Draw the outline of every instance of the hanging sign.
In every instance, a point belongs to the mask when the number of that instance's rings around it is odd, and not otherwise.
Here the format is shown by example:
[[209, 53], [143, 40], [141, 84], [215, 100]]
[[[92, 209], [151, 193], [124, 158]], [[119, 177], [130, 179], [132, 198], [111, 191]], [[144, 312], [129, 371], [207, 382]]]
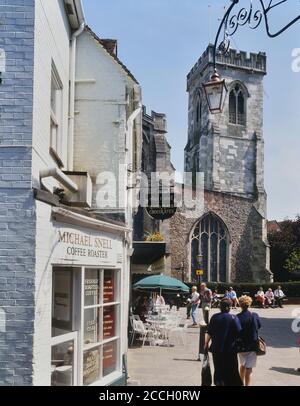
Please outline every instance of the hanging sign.
[[[172, 192], [168, 195], [164, 195], [160, 190], [159, 197], [159, 204], [153, 205], [152, 204], [151, 194], [148, 199], [148, 206], [146, 210], [149, 216], [156, 220], [160, 220], [163, 221], [172, 218], [175, 214], [177, 210], [177, 208], [174, 203], [175, 198], [174, 197], [174, 192]], [[169, 206], [167, 208], [164, 204], [164, 202], [169, 202]]]

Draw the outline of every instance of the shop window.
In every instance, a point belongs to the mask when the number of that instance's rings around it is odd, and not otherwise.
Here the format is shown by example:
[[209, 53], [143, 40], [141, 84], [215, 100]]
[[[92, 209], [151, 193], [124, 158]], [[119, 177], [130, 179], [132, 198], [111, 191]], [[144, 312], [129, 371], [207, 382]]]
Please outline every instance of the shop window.
[[118, 358], [117, 354], [120, 340], [118, 332], [119, 314], [120, 305], [119, 300], [119, 288], [118, 290], [119, 279], [118, 272], [113, 270], [94, 270], [86, 269], [84, 280], [84, 295], [85, 299], [84, 314], [84, 340], [83, 371], [83, 385], [90, 385], [99, 381], [110, 373], [116, 371], [118, 364], [117, 362]]
[[[120, 301], [119, 288], [120, 278], [118, 270], [105, 270], [85, 268], [81, 269], [55, 268], [53, 274], [52, 337], [52, 373], [51, 377], [52, 385], [59, 386], [69, 386], [78, 384], [86, 386], [98, 383], [112, 373], [118, 371], [120, 367], [120, 353], [119, 349], [120, 343]], [[76, 361], [80, 356], [81, 362]]]
[[73, 330], [73, 295], [74, 273], [73, 269], [66, 269], [62, 268], [60, 269], [56, 269], [53, 273], [53, 282], [52, 305], [52, 337], [54, 337], [72, 332]]
[[118, 349], [117, 344], [116, 342], [112, 342], [104, 345], [103, 350], [103, 376], [106, 377], [117, 369]]
[[74, 373], [75, 363], [75, 340], [64, 342], [52, 346], [51, 357], [52, 368], [51, 381], [51, 386], [73, 386], [76, 384], [74, 379], [75, 375]]

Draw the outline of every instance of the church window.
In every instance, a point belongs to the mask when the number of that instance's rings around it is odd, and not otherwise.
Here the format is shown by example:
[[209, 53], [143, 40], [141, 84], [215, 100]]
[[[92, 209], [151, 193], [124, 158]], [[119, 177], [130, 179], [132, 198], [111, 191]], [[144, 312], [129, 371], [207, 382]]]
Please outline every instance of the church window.
[[246, 101], [244, 92], [242, 88], [239, 84], [236, 84], [234, 88], [230, 91], [229, 98], [229, 122], [232, 124], [242, 125], [246, 125]]
[[194, 113], [194, 120], [197, 127], [201, 126], [202, 116], [202, 104], [201, 93], [197, 93], [196, 98], [195, 96]]
[[191, 240], [191, 271], [192, 280], [200, 282], [196, 272], [199, 267], [197, 256], [202, 254], [202, 263], [201, 265], [204, 272], [204, 275], [200, 277], [202, 282], [227, 282], [228, 256], [229, 235], [225, 225], [215, 214], [210, 213], [199, 221], [195, 227]]
[[199, 97], [197, 102], [196, 117], [196, 122], [199, 124], [201, 121], [201, 114], [202, 106], [200, 98]]

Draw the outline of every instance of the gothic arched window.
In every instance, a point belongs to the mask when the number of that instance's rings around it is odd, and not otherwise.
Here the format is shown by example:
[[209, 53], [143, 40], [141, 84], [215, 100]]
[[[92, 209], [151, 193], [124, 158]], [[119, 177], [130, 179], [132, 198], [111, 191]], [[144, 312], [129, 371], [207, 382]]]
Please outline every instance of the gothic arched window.
[[202, 104], [200, 98], [201, 97], [198, 97], [196, 109], [196, 121], [198, 125], [201, 121], [202, 109]]
[[192, 280], [197, 280], [196, 271], [199, 267], [197, 256], [202, 254], [202, 267], [204, 271], [204, 275], [201, 278], [202, 281], [209, 282], [227, 282], [227, 273], [229, 259], [228, 254], [229, 236], [226, 227], [219, 217], [212, 213], [209, 213], [198, 222], [195, 227], [191, 239], [191, 272]]
[[242, 85], [236, 84], [232, 90], [230, 91], [229, 98], [229, 122], [232, 124], [242, 125], [246, 125], [246, 100], [245, 93], [241, 86]]
[[195, 98], [194, 111], [194, 120], [197, 127], [198, 127], [201, 125], [202, 117], [202, 100], [200, 92], [199, 94], [198, 92]]

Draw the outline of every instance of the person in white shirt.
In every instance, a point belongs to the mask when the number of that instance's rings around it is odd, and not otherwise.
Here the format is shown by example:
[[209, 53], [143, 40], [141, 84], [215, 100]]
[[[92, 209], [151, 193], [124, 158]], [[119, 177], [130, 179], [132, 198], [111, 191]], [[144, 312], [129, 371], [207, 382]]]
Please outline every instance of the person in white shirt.
[[264, 287], [260, 287], [256, 295], [255, 294], [256, 300], [259, 304], [260, 305], [264, 308], [265, 308], [265, 296], [263, 288]]
[[157, 295], [156, 300], [156, 305], [159, 306], [165, 306], [165, 300], [163, 296], [161, 295]]
[[199, 297], [200, 297], [199, 293], [197, 291], [197, 287], [193, 285], [192, 290], [191, 298], [189, 299], [188, 300], [191, 305], [191, 313], [193, 322], [193, 326], [197, 326], [196, 317], [197, 309], [200, 301]]
[[283, 307], [282, 303], [284, 298], [285, 298], [285, 296], [281, 288], [281, 286], [277, 286], [279, 287], [274, 291], [275, 302], [277, 306], [278, 305], [280, 308], [284, 308]]
[[270, 288], [266, 291], [265, 296], [265, 302], [266, 306], [270, 307], [268, 306], [274, 307], [275, 301], [274, 294], [271, 288]]
[[232, 305], [233, 309], [236, 309], [238, 304], [238, 300], [237, 295], [232, 286], [231, 288], [230, 286], [228, 296], [231, 301], [232, 301]]

